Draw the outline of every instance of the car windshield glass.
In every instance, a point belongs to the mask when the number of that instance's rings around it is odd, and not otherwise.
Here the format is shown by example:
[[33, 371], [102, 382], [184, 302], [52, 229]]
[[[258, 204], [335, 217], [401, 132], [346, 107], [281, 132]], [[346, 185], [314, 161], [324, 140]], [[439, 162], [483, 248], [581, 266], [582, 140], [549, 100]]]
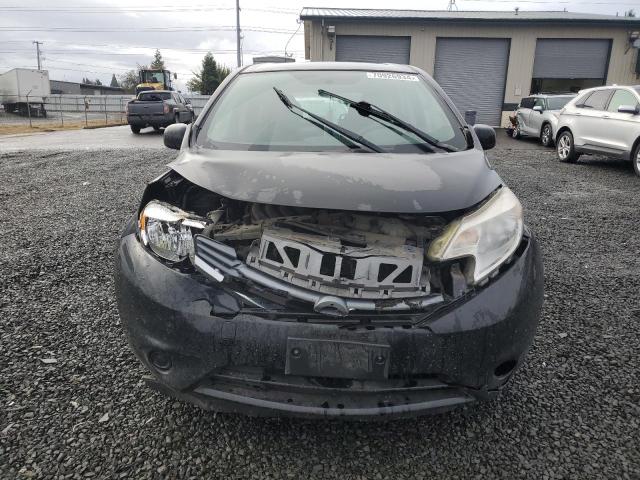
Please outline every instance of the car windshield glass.
[[559, 110], [563, 108], [574, 96], [560, 96], [556, 97], [547, 97], [547, 110]]
[[165, 92], [157, 93], [153, 92], [155, 93], [143, 93], [139, 95], [139, 100], [144, 101], [159, 101], [166, 100], [170, 99], [171, 95], [169, 92]]
[[436, 91], [417, 75], [380, 72], [352, 71], [281, 71], [275, 72], [241, 74], [231, 83], [206, 117], [196, 143], [207, 148], [238, 150], [300, 151], [344, 151], [349, 149], [345, 144], [326, 131], [292, 114], [274, 91], [274, 87], [284, 92], [292, 102], [318, 116], [362, 137], [386, 152], [403, 153], [423, 153], [430, 150], [424, 148], [424, 140], [396, 128], [390, 129], [385, 123], [359, 113], [339, 99], [318, 94], [318, 90], [325, 90], [356, 101], [366, 101], [377, 105], [402, 120], [412, 124], [438, 141], [461, 151], [468, 147], [462, 126], [453, 113]]

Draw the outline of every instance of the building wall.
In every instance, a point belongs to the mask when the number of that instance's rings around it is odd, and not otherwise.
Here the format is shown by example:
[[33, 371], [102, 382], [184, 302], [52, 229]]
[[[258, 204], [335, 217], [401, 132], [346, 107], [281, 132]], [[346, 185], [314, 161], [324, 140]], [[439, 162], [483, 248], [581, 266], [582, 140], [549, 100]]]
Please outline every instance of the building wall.
[[[335, 25], [336, 35], [362, 35], [411, 36], [410, 63], [433, 75], [435, 61], [436, 39], [440, 37], [466, 37], [511, 38], [509, 62], [506, 82], [504, 104], [519, 103], [520, 99], [530, 93], [537, 38], [571, 38], [612, 39], [612, 45], [607, 77], [607, 84], [634, 84], [639, 82], [635, 70], [636, 57], [638, 50], [629, 47], [627, 27], [573, 26], [569, 25], [561, 26], [538, 24], [529, 25], [471, 24], [466, 25], [422, 22], [344, 23], [333, 20], [325, 20], [325, 25]], [[332, 43], [322, 32], [321, 21], [305, 21], [305, 37], [308, 41], [309, 58], [313, 61], [335, 61], [335, 39]], [[507, 125], [510, 106], [506, 104], [502, 124]], [[307, 26], [309, 26], [309, 34], [307, 38]]]
[[80, 94], [81, 92], [79, 83], [71, 82], [64, 81], [50, 80], [50, 86], [51, 92], [56, 94], [60, 93], [65, 94]]
[[123, 95], [125, 90], [121, 88], [117, 89], [105, 88], [101, 88], [104, 86], [96, 85], [92, 85], [80, 84], [80, 93], [86, 95]]

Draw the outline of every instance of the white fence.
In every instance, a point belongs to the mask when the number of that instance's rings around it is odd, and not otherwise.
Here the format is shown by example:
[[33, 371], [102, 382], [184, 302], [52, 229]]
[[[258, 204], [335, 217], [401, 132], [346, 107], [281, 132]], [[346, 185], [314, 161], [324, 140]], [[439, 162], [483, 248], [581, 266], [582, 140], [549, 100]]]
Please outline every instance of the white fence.
[[[98, 112], [117, 113], [124, 112], [126, 104], [135, 97], [131, 95], [87, 95], [61, 94], [46, 97], [45, 107], [48, 112], [86, 112], [100, 113]], [[203, 95], [183, 95], [184, 99], [189, 99], [192, 103], [196, 115], [199, 115], [209, 98], [209, 96]]]

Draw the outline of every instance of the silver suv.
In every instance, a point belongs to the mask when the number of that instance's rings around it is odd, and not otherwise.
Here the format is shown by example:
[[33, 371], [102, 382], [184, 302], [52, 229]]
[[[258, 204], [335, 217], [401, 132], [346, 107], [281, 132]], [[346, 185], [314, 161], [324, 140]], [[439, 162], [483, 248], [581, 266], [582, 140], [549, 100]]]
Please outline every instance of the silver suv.
[[516, 112], [517, 123], [513, 133], [514, 138], [520, 138], [520, 136], [529, 136], [539, 138], [542, 144], [546, 147], [552, 146], [555, 135], [558, 116], [562, 108], [571, 100], [575, 97], [575, 94], [564, 94], [560, 95], [540, 94], [523, 98]]
[[640, 176], [640, 86], [612, 86], [608, 87], [599, 87], [581, 91], [577, 98], [567, 104], [559, 116], [556, 140], [559, 161], [575, 163], [582, 153], [600, 154], [632, 161], [635, 172]]

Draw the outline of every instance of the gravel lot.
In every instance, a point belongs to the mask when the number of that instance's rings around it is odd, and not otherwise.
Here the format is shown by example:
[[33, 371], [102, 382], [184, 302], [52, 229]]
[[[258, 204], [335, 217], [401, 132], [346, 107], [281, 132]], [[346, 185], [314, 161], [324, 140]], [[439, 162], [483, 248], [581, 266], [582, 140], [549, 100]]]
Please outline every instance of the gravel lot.
[[538, 236], [544, 254], [546, 273], [546, 305], [536, 340], [526, 365], [500, 399], [442, 415], [385, 424], [359, 424], [250, 418], [204, 412], [150, 392], [139, 379], [145, 372], [128, 348], [117, 314], [112, 283], [113, 250], [122, 225], [137, 205], [144, 183], [158, 175], [175, 153], [163, 150], [127, 150], [19, 152], [1, 154], [0, 271], [0, 478], [340, 478], [344, 479], [411, 478], [582, 478], [640, 479], [639, 418], [640, 307], [638, 301], [640, 238], [639, 182], [630, 165], [589, 157], [577, 165], [558, 164], [553, 151], [534, 148], [531, 143], [507, 141], [501, 131], [501, 146], [490, 154], [493, 164], [522, 200], [529, 223]]

